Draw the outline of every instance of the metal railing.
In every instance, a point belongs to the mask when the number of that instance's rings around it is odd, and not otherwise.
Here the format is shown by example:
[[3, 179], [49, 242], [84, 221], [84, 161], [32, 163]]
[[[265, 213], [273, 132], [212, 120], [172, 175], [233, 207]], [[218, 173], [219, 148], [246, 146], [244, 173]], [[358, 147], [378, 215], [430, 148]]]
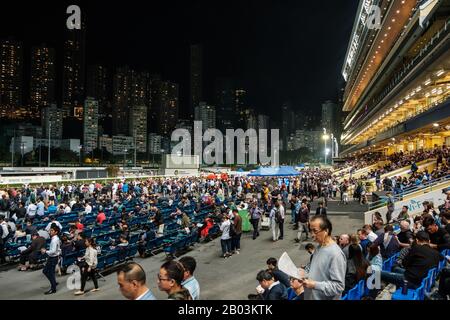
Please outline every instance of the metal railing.
[[[408, 195], [418, 191], [424, 191], [431, 192], [435, 186], [444, 182], [450, 182], [450, 174], [445, 176], [432, 180], [426, 182], [419, 185], [415, 185], [407, 187], [399, 193], [394, 195], [394, 203], [402, 200]], [[387, 198], [383, 197], [382, 199], [376, 201], [369, 204], [369, 211], [385, 206], [387, 203]]]

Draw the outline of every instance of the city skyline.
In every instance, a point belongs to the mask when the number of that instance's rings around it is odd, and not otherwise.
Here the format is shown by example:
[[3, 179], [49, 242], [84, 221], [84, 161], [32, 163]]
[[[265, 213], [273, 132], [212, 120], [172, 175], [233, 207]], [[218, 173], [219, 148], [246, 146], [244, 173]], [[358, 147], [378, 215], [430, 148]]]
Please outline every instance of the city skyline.
[[[133, 6], [133, 14], [126, 9], [122, 12], [114, 5], [104, 6], [79, 2], [85, 22], [86, 52], [85, 73], [88, 66], [101, 65], [111, 70], [127, 65], [136, 70], [162, 74], [162, 79], [180, 84], [180, 96], [181, 118], [192, 116], [194, 107], [191, 102], [191, 88], [197, 86], [191, 78], [192, 60], [203, 73], [199, 78], [205, 84], [198, 91], [202, 101], [214, 104], [214, 80], [221, 77], [231, 77], [247, 90], [250, 106], [260, 113], [275, 115], [273, 111], [287, 101], [292, 101], [295, 109], [301, 111], [316, 109], [320, 114], [320, 105], [327, 100], [337, 101], [340, 76], [337, 67], [333, 81], [321, 81], [321, 89], [312, 90], [308, 88], [316, 77], [327, 78], [331, 76], [325, 66], [331, 58], [329, 52], [316, 43], [314, 47], [307, 46], [307, 28], [316, 29], [313, 24], [307, 24], [309, 18], [303, 15], [300, 20], [305, 21], [305, 27], [298, 30], [298, 44], [291, 34], [283, 44], [277, 41], [283, 31], [283, 20], [300, 23], [298, 15], [317, 5], [295, 4], [291, 2], [281, 5], [265, 1], [257, 4], [251, 1], [245, 2], [238, 8], [234, 1], [227, 6], [212, 6], [202, 1], [194, 1], [188, 5], [175, 1], [152, 3], [145, 22], [140, 20], [141, 14]], [[45, 3], [32, 6], [36, 13], [36, 17], [28, 17], [20, 21], [3, 20], [0, 38], [12, 37], [23, 43], [25, 60], [30, 47], [45, 43], [56, 51], [57, 81], [61, 86], [61, 63], [65, 56], [63, 49], [65, 37], [66, 2], [55, 4]], [[355, 4], [346, 3], [338, 8], [330, 23], [337, 24], [339, 37], [349, 38], [352, 24], [338, 14], [354, 14]], [[168, 16], [168, 7], [174, 18], [168, 29], [153, 26]], [[252, 28], [243, 28], [242, 16], [249, 14], [254, 17]], [[269, 29], [261, 20], [270, 13], [274, 22]], [[334, 55], [341, 61], [346, 47], [342, 45], [336, 49], [343, 52]], [[105, 21], [106, 17], [115, 23], [108, 24], [110, 32], [105, 33]], [[236, 21], [224, 24], [223, 19], [235, 15]], [[282, 65], [293, 61], [294, 70], [287, 70]], [[18, 5], [8, 4], [12, 14], [19, 9]], [[127, 33], [129, 40], [123, 40], [117, 32]], [[191, 45], [201, 45], [201, 50], [193, 51]], [[313, 30], [312, 42], [321, 30]], [[199, 15], [204, 17], [203, 22], [194, 19]], [[322, 3], [332, 6], [337, 6], [330, 1]], [[136, 39], [139, 34], [143, 37], [140, 41]], [[153, 40], [145, 40], [149, 34]], [[280, 73], [286, 75], [280, 79]], [[113, 19], [120, 15], [121, 19]], [[190, 20], [186, 26], [186, 19]]]

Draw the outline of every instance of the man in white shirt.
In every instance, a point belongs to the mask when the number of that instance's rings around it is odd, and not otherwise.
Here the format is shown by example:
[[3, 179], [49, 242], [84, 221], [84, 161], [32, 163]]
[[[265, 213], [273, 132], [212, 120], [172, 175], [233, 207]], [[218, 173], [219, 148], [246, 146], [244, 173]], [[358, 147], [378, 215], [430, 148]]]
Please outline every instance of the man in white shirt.
[[369, 225], [364, 225], [363, 229], [366, 230], [366, 231], [368, 235], [367, 236], [368, 240], [372, 243], [378, 238], [377, 234], [373, 232], [372, 227]]
[[85, 214], [90, 214], [92, 211], [92, 207], [89, 202], [86, 202], [85, 210]]
[[52, 215], [51, 220], [46, 227], [45, 230], [46, 231], [49, 233], [50, 233], [50, 229], [52, 225], [53, 224], [57, 225], [62, 231], [62, 226], [59, 221], [58, 222], [54, 216], [53, 217]]
[[64, 210], [64, 213], [67, 214], [71, 212], [71, 206], [67, 206], [67, 204]]
[[44, 248], [41, 250], [42, 254], [47, 254], [48, 258], [45, 266], [43, 272], [51, 284], [51, 289], [44, 293], [47, 295], [51, 294], [56, 293], [56, 287], [55, 268], [58, 262], [58, 259], [61, 253], [60, 247], [61, 243], [58, 236], [60, 229], [56, 226], [52, 226], [50, 230], [51, 241], [49, 250], [48, 251]]
[[36, 214], [41, 217], [44, 216], [45, 206], [42, 200], [40, 198], [37, 203], [37, 210]]
[[4, 251], [6, 239], [8, 237], [9, 233], [8, 227], [4, 217], [3, 215], [0, 215], [0, 226], [2, 233], [1, 231], [0, 248], [0, 263], [6, 263], [5, 256], [5, 249]]
[[27, 216], [32, 219], [35, 217], [37, 211], [37, 207], [35, 203], [34, 202], [34, 201], [30, 203], [27, 208]]

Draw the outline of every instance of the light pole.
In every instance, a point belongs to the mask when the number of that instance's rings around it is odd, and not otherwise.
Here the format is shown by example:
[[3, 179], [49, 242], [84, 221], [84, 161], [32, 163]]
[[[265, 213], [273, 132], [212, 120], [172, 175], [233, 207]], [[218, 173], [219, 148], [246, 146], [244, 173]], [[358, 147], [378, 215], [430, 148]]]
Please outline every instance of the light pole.
[[82, 166], [82, 150], [83, 146], [81, 144], [79, 147], [79, 165]]
[[136, 132], [137, 132], [135, 128], [134, 130], [134, 167], [136, 167], [137, 149], [136, 151]]
[[325, 166], [327, 163], [327, 150], [330, 150], [327, 147], [327, 140], [331, 139], [329, 138], [331, 137], [327, 134], [326, 129], [327, 128], [323, 128], [324, 133], [322, 137], [322, 138], [324, 141], [324, 151], [325, 155], [324, 160]]
[[14, 129], [14, 134], [12, 146], [12, 150], [11, 154], [12, 158], [11, 166], [13, 169], [14, 165], [14, 156], [16, 143], [15, 128]]
[[128, 150], [126, 149], [124, 149], [124, 167], [125, 169], [126, 161], [126, 154]]
[[25, 166], [24, 165], [24, 155], [25, 143], [23, 142], [21, 142], [21, 167]]
[[49, 124], [48, 129], [49, 127], [48, 134], [48, 167], [50, 167], [51, 151], [51, 123], [49, 118]]

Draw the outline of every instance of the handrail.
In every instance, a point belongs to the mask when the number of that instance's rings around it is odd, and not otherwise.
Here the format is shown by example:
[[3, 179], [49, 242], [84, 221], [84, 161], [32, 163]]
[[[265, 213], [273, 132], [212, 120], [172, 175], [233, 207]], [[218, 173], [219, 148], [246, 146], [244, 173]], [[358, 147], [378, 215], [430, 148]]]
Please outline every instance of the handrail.
[[[433, 186], [434, 186], [443, 182], [450, 181], [450, 174], [418, 185], [409, 186], [402, 190], [402, 192], [393, 196], [394, 200], [394, 203], [398, 201], [402, 201], [406, 195], [408, 195], [417, 191], [422, 190], [429, 188], [431, 189], [428, 191], [432, 191]], [[369, 209], [368, 211], [379, 208], [385, 205], [387, 202], [385, 198], [384, 198], [371, 203], [369, 203]]]

